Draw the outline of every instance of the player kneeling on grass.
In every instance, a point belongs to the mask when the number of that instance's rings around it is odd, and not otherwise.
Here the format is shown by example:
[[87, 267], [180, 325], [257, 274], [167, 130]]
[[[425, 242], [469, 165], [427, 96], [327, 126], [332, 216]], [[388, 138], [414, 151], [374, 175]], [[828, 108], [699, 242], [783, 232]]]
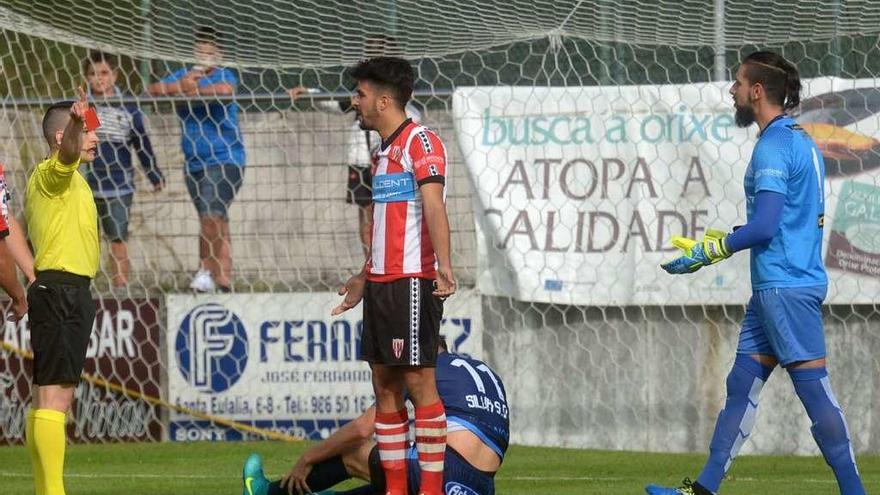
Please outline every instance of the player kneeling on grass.
[[736, 251], [750, 249], [752, 294], [742, 325], [735, 361], [727, 380], [727, 397], [724, 409], [719, 414], [711, 442], [709, 458], [695, 483], [685, 480], [684, 486], [677, 488], [647, 485], [649, 495], [714, 494], [752, 429], [761, 389], [778, 363], [788, 371], [796, 392], [812, 422], [811, 433], [836, 477], [840, 492], [845, 495], [864, 494], [843, 412], [833, 393], [826, 368], [826, 357], [821, 306], [827, 292], [827, 278], [821, 255], [823, 227], [825, 170], [821, 155], [811, 137], [784, 112], [799, 105], [801, 85], [797, 69], [777, 53], [755, 52], [742, 61], [730, 92], [734, 100], [736, 124], [744, 128], [756, 122], [761, 130], [744, 179], [748, 224], [730, 234], [709, 229], [702, 242], [679, 237], [672, 244], [684, 250], [684, 255], [662, 266], [671, 274], [691, 273], [704, 266], [722, 261]]
[[[509, 414], [503, 385], [499, 377], [483, 362], [447, 351], [445, 342], [441, 339], [436, 370], [437, 389], [447, 415], [447, 446], [444, 457], [444, 493], [448, 495], [491, 495], [495, 494], [494, 477], [502, 462], [509, 442]], [[253, 453], [245, 463], [243, 471], [244, 495], [280, 495], [313, 493], [324, 490], [351, 478], [359, 478], [371, 484], [344, 492], [324, 491], [324, 495], [372, 495], [385, 493], [385, 476], [380, 462], [378, 446], [374, 436], [375, 407], [370, 407], [364, 414], [343, 426], [328, 438], [307, 450], [287, 475], [278, 481], [270, 482], [264, 477], [260, 457]], [[411, 445], [400, 462], [407, 469], [409, 494], [418, 494], [421, 467], [415, 445]], [[388, 432], [377, 436], [380, 442], [406, 443], [406, 433]]]

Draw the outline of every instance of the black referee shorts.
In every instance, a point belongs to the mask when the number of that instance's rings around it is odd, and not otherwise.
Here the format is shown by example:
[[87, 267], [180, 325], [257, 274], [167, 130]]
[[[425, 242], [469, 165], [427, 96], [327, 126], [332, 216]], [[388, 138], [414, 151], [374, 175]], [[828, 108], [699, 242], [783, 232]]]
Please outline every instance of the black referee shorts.
[[37, 273], [36, 279], [28, 289], [29, 319], [31, 342], [34, 352], [34, 382], [38, 385], [73, 384], [78, 383], [82, 372], [92, 328], [96, 313], [96, 307], [90, 292], [90, 278], [61, 271], [44, 271]]
[[405, 278], [389, 282], [379, 282], [367, 281], [364, 293], [363, 325], [361, 359], [370, 363], [391, 366], [435, 367], [438, 348], [440, 324], [443, 312], [443, 300], [433, 295], [434, 280], [417, 278]]

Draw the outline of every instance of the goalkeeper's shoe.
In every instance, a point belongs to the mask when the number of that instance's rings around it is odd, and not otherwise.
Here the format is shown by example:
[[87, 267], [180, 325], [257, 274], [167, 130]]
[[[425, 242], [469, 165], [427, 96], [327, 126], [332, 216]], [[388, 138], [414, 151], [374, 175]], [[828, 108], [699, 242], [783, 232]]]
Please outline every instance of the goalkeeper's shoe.
[[682, 483], [682, 486], [676, 488], [657, 485], [646, 485], [645, 490], [648, 495], [714, 495], [713, 493], [703, 487], [698, 483], [693, 483], [689, 478], [685, 478]]
[[269, 488], [269, 480], [264, 476], [262, 461], [261, 457], [257, 454], [253, 452], [244, 463], [242, 475], [243, 485], [243, 490], [242, 495], [267, 495]]

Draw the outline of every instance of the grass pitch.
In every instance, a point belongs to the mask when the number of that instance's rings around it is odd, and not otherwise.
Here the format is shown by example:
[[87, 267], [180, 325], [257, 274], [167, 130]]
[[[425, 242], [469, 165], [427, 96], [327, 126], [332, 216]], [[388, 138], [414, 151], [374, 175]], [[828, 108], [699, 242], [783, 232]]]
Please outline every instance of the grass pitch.
[[[68, 495], [191, 495], [195, 494], [236, 495], [241, 493], [240, 469], [250, 451], [263, 455], [268, 476], [275, 480], [288, 470], [307, 444], [288, 444], [276, 442], [221, 443], [190, 443], [79, 445], [68, 446], [65, 483]], [[704, 459], [703, 455], [672, 455], [609, 451], [598, 451], [512, 446], [496, 479], [497, 494], [502, 495], [534, 495], [640, 494], [646, 483], [659, 482], [677, 485], [684, 476], [695, 477]], [[837, 490], [832, 473], [820, 457], [744, 456], [737, 460], [722, 488], [723, 495], [835, 494]], [[33, 493], [30, 463], [24, 447], [0, 447], [0, 492], [4, 495], [29, 495]], [[863, 456], [857, 459], [868, 493], [880, 493], [880, 456]]]

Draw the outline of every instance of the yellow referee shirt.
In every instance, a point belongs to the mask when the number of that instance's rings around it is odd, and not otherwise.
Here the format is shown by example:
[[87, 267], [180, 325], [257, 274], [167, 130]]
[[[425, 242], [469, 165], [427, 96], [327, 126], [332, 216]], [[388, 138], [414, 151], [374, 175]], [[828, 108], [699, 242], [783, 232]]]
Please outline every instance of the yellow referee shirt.
[[92, 192], [87, 182], [78, 171], [80, 160], [70, 165], [61, 164], [57, 150], [47, 159], [37, 165], [29, 180], [26, 201], [26, 212], [29, 234], [35, 250], [35, 271], [56, 270], [94, 278], [99, 266], [99, 245], [96, 208]]

